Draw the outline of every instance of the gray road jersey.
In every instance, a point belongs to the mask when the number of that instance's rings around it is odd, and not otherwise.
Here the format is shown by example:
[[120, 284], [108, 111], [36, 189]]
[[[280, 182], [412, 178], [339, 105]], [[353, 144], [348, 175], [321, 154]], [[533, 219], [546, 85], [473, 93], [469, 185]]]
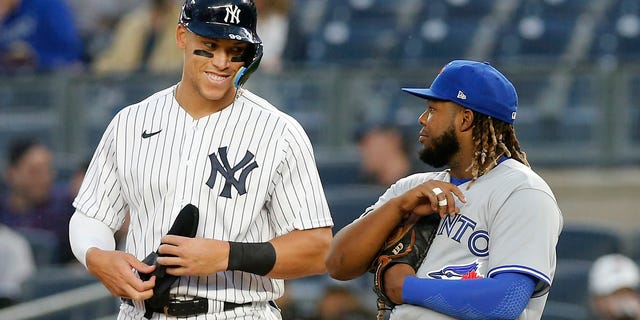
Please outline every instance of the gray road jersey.
[[[441, 223], [437, 234], [426, 258], [417, 273], [418, 277], [424, 278], [458, 280], [491, 277], [504, 272], [518, 272], [530, 275], [538, 280], [535, 291], [520, 319], [540, 319], [544, 307], [548, 291], [554, 275], [556, 264], [555, 246], [563, 224], [562, 216], [552, 192], [544, 180], [529, 168], [514, 160], [508, 159], [480, 178], [467, 189], [469, 182], [458, 186], [464, 193], [467, 200], [466, 205], [456, 200], [461, 212], [453, 217], [446, 217]], [[372, 209], [421, 183], [434, 179], [445, 181], [451, 180], [447, 171], [443, 172], [416, 174], [400, 180], [388, 189]], [[392, 312], [392, 319], [450, 319], [425, 308], [407, 305], [400, 305]]]

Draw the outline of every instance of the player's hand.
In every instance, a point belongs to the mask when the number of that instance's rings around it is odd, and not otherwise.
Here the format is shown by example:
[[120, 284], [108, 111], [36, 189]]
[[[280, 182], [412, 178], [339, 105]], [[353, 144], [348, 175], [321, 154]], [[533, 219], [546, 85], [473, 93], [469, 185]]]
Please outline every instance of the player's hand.
[[392, 266], [387, 270], [385, 272], [383, 279], [383, 287], [387, 296], [390, 300], [396, 304], [400, 304], [404, 303], [402, 296], [402, 290], [403, 284], [407, 276], [415, 276], [415, 272], [411, 266], [403, 263], [399, 263]]
[[96, 276], [111, 293], [113, 295], [117, 297], [124, 297], [139, 301], [145, 300], [153, 296], [153, 288], [155, 285], [155, 276], [151, 277], [148, 281], [141, 280], [135, 272], [135, 270], [145, 273], [151, 273], [155, 268], [155, 266], [150, 266], [140, 261], [130, 254], [120, 251], [109, 251], [92, 248], [87, 251], [86, 259], [87, 267], [90, 273]]
[[460, 209], [456, 206], [455, 197], [465, 204], [466, 200], [464, 195], [458, 187], [450, 183], [437, 180], [430, 180], [414, 187], [395, 199], [400, 209], [403, 213], [411, 213], [421, 215], [426, 215], [434, 213], [438, 213], [442, 217], [448, 214], [453, 215], [459, 213]]
[[166, 272], [171, 275], [178, 276], [209, 275], [218, 272], [226, 270], [228, 265], [229, 247], [229, 243], [225, 241], [201, 238], [192, 238], [173, 235], [167, 235], [162, 238], [158, 251], [161, 256], [157, 259], [157, 263], [167, 266]]

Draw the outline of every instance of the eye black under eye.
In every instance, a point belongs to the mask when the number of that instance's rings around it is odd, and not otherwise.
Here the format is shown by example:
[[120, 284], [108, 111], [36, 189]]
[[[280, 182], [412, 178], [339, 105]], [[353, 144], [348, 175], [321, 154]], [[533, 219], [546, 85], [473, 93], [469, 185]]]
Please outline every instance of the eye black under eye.
[[205, 50], [198, 49], [193, 51], [194, 54], [197, 55], [209, 58], [212, 58], [214, 56], [213, 53], [209, 52]]

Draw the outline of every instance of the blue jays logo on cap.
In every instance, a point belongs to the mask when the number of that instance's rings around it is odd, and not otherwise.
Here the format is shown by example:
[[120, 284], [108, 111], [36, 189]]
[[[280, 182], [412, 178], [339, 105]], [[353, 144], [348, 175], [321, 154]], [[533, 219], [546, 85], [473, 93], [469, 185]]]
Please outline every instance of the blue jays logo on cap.
[[466, 60], [453, 60], [443, 67], [429, 88], [402, 88], [402, 90], [422, 98], [451, 101], [470, 109], [510, 124], [514, 123], [516, 116], [518, 98], [515, 88], [505, 76], [487, 62], [481, 62]]

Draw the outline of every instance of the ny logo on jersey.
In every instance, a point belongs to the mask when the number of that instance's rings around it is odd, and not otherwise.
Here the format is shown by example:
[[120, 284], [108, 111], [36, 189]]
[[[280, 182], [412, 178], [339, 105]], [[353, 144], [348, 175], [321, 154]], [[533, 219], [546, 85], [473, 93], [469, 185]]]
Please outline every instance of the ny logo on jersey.
[[[246, 193], [246, 180], [249, 173], [254, 169], [258, 167], [256, 161], [250, 162], [254, 159], [254, 155], [247, 150], [244, 157], [239, 163], [232, 167], [230, 166], [227, 153], [227, 147], [219, 147], [218, 152], [219, 156], [214, 153], [210, 154], [209, 157], [212, 168], [211, 173], [206, 185], [213, 189], [218, 171], [226, 181], [220, 196], [228, 198], [231, 198], [231, 186], [235, 187], [240, 196]], [[235, 175], [241, 169], [240, 177], [236, 180]]]
[[240, 22], [240, 11], [241, 11], [238, 6], [232, 5], [228, 5], [226, 8], [226, 14], [224, 20], [225, 23], [232, 23], [239, 24]]

